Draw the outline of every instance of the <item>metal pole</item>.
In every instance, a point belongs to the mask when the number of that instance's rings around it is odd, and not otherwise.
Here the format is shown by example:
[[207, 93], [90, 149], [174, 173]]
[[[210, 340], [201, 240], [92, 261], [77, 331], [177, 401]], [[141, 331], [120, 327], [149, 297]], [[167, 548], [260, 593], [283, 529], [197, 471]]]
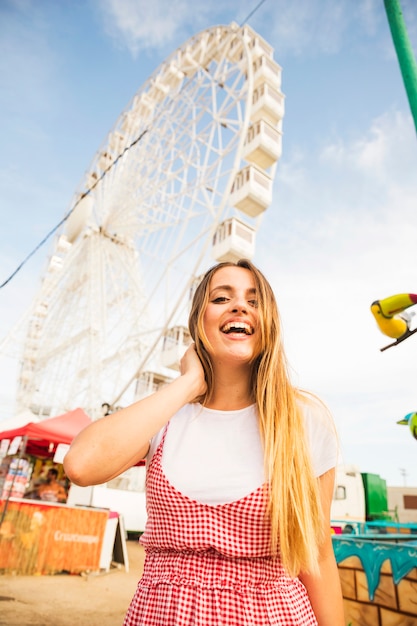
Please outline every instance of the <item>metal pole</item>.
[[407, 32], [399, 0], [384, 0], [385, 8], [392, 36], [406, 91], [416, 130], [417, 132], [417, 65]]

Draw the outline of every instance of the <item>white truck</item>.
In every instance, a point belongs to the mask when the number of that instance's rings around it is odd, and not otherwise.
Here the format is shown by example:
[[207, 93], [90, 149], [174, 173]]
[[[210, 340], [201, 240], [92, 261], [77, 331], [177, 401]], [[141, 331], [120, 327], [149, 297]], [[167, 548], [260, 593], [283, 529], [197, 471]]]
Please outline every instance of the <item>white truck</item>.
[[386, 481], [377, 474], [360, 472], [358, 467], [351, 465], [337, 467], [334, 494], [331, 511], [332, 520], [343, 521], [347, 523], [355, 521], [368, 521], [377, 522], [382, 520], [405, 524], [417, 524], [417, 487], [400, 486], [396, 487], [387, 486]]

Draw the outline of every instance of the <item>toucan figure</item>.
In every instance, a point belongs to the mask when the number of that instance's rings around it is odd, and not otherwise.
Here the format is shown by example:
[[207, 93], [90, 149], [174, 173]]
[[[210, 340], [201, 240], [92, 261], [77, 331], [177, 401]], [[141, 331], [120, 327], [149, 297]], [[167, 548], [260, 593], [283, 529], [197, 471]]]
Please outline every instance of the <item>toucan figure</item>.
[[398, 344], [416, 332], [417, 328], [413, 330], [410, 329], [411, 319], [411, 315], [404, 310], [416, 304], [417, 304], [417, 294], [398, 294], [384, 299], [374, 301], [371, 305], [371, 311], [382, 333], [396, 340], [381, 349], [381, 351]]
[[412, 435], [417, 441], [417, 412], [412, 412], [408, 414], [403, 418], [404, 419], [398, 421], [397, 424], [406, 425], [408, 425], [410, 429]]

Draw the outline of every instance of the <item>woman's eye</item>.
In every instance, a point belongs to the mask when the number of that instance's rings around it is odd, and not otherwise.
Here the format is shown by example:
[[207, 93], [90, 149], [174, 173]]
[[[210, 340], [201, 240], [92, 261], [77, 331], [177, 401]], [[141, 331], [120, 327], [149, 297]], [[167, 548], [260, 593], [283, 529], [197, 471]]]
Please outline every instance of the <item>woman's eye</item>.
[[227, 301], [227, 297], [223, 296], [220, 296], [212, 300], [213, 303], [223, 303]]
[[258, 306], [258, 302], [255, 298], [254, 300], [249, 300], [249, 304], [254, 307], [257, 308]]

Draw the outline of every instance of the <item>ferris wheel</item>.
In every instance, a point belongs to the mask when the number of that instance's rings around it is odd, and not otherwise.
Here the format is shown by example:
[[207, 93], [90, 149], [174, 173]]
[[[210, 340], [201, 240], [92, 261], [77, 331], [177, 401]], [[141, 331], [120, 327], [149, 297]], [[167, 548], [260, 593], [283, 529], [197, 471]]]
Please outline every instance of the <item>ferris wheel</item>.
[[187, 338], [185, 329], [190, 296], [195, 279], [215, 261], [253, 256], [255, 235], [263, 212], [270, 205], [276, 163], [281, 154], [281, 129], [285, 99], [281, 91], [281, 69], [273, 58], [273, 48], [249, 27], [233, 24], [208, 29], [193, 37], [168, 57], [139, 89], [100, 147], [74, 196], [62, 230], [58, 233], [40, 289], [26, 317], [25, 336], [17, 393], [18, 406], [30, 408], [40, 415], [54, 415], [82, 406], [94, 418], [102, 415], [102, 406], [120, 406], [141, 394], [143, 382], [154, 385], [169, 379], [175, 367], [175, 352]]

